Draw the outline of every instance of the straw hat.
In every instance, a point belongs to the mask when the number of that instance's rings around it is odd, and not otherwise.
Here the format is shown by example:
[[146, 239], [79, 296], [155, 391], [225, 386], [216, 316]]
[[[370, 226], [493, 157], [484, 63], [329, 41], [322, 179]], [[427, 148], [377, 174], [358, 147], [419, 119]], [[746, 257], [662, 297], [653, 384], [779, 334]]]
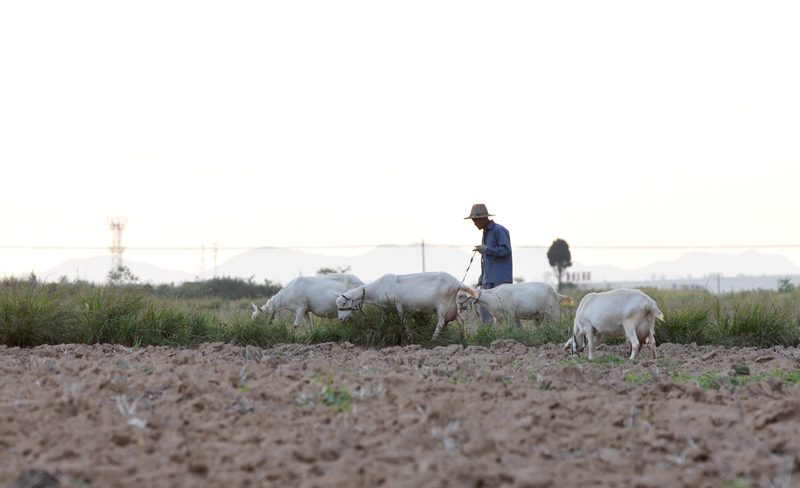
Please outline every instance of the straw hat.
[[472, 206], [470, 215], [464, 219], [473, 219], [484, 218], [494, 216], [494, 214], [489, 214], [487, 208], [485, 204], [476, 204]]

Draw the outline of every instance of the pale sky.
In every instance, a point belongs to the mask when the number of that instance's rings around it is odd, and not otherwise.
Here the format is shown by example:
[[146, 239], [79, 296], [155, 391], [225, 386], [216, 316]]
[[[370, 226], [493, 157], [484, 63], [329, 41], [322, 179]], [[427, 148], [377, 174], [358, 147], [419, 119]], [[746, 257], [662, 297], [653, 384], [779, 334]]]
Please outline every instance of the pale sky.
[[[581, 246], [675, 246], [800, 245], [797, 210], [800, 196], [800, 2], [792, 1], [430, 1], [99, 1], [0, 2], [0, 155], [3, 209], [0, 213], [0, 275], [48, 268], [70, 258], [98, 255], [103, 251], [2, 249], [2, 245], [104, 247], [112, 243], [107, 217], [126, 216], [125, 247], [185, 247], [334, 246], [414, 243], [476, 245], [481, 234], [466, 218], [473, 203], [484, 203], [510, 231], [513, 246], [545, 245], [561, 237], [573, 247], [573, 261], [631, 268], [677, 257], [687, 250], [582, 251]], [[124, 257], [191, 272], [200, 268], [199, 251], [130, 251]], [[800, 265], [800, 247], [759, 250], [783, 255]], [[739, 254], [745, 249], [718, 249], [720, 253]]]

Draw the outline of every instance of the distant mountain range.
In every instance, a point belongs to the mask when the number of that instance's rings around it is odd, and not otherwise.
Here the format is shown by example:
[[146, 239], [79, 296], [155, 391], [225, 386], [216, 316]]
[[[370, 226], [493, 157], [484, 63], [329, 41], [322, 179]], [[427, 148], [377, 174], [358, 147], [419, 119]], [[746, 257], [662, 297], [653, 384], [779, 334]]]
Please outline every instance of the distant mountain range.
[[[361, 255], [351, 257], [314, 254], [301, 251], [265, 247], [245, 252], [222, 263], [214, 270], [196, 273], [164, 269], [147, 263], [123, 260], [123, 264], [143, 283], [176, 283], [219, 277], [250, 278], [260, 283], [266, 280], [284, 285], [297, 276], [314, 276], [322, 268], [340, 269], [345, 268], [365, 281], [371, 281], [386, 273], [405, 274], [426, 271], [445, 271], [470, 284], [475, 284], [480, 273], [480, 255], [475, 255], [471, 264], [472, 253], [460, 248], [427, 245], [424, 249], [424, 257], [420, 245], [404, 246], [379, 246]], [[591, 273], [591, 284], [613, 287], [619, 283], [630, 284], [640, 282], [660, 283], [659, 287], [668, 287], [670, 283], [709, 283], [709, 288], [728, 291], [732, 289], [777, 288], [777, 277], [794, 276], [796, 285], [800, 285], [800, 268], [783, 256], [748, 251], [734, 256], [704, 252], [690, 252], [673, 261], [660, 261], [639, 269], [626, 270], [610, 265], [586, 266], [574, 261], [568, 272]], [[105, 282], [111, 265], [111, 257], [107, 255], [81, 259], [72, 259], [36, 275], [54, 282], [62, 276], [70, 280], [78, 278], [94, 282]], [[514, 275], [526, 281], [538, 281], [555, 282], [544, 248], [520, 248], [514, 250]], [[758, 285], [754, 286], [744, 277], [759, 277]], [[722, 286], [723, 278], [727, 286]]]

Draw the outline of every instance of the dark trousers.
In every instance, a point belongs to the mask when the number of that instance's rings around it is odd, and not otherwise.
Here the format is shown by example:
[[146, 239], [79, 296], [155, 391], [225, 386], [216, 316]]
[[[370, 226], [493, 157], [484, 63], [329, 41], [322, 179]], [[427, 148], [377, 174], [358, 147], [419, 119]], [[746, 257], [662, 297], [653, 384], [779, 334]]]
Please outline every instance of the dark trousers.
[[[482, 323], [488, 323], [492, 321], [492, 317], [488, 309], [483, 306], [479, 306], [479, 313]], [[484, 283], [480, 286], [482, 290], [487, 290], [496, 287], [503, 283]]]

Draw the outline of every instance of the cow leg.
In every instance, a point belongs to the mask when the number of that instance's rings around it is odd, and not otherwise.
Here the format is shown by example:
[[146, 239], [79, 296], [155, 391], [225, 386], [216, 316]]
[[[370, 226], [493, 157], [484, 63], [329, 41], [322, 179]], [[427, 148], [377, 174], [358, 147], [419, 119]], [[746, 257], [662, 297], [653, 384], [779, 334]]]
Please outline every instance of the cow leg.
[[465, 329], [464, 320], [460, 313], [457, 313], [456, 318], [456, 320], [459, 326], [460, 337], [461, 337], [462, 342], [465, 341]]
[[445, 317], [440, 314], [438, 314], [438, 316], [437, 325], [434, 333], [432, 339], [436, 339], [436, 338], [442, 329], [445, 323], [444, 318]]
[[304, 320], [307, 311], [305, 306], [301, 306], [296, 310], [295, 311], [296, 318], [293, 325], [294, 325], [294, 329], [296, 330], [302, 320]]
[[641, 348], [641, 345], [637, 336], [636, 331], [637, 323], [630, 320], [623, 320], [623, 328], [627, 337], [631, 344], [631, 353], [629, 359], [633, 361]]
[[596, 340], [593, 327], [589, 327], [585, 334], [585, 339], [587, 344], [586, 346], [588, 349], [587, 357], [590, 360], [594, 359], [595, 341]]
[[406, 335], [410, 338], [411, 336], [411, 332], [406, 319], [404, 313], [403, 307], [401, 303], [396, 303], [396, 309], [399, 317], [403, 324], [404, 324], [405, 330]]
[[[654, 319], [645, 317], [642, 321], [637, 329], [637, 337], [644, 336], [644, 332], [647, 332], [647, 336], [642, 338], [649, 344], [653, 353], [653, 359], [657, 359], [656, 346], [654, 334]], [[644, 343], [640, 342], [639, 351], [643, 347]]]
[[653, 360], [657, 359], [656, 346], [656, 344], [654, 336], [654, 319], [649, 325], [649, 342], [653, 352]]

